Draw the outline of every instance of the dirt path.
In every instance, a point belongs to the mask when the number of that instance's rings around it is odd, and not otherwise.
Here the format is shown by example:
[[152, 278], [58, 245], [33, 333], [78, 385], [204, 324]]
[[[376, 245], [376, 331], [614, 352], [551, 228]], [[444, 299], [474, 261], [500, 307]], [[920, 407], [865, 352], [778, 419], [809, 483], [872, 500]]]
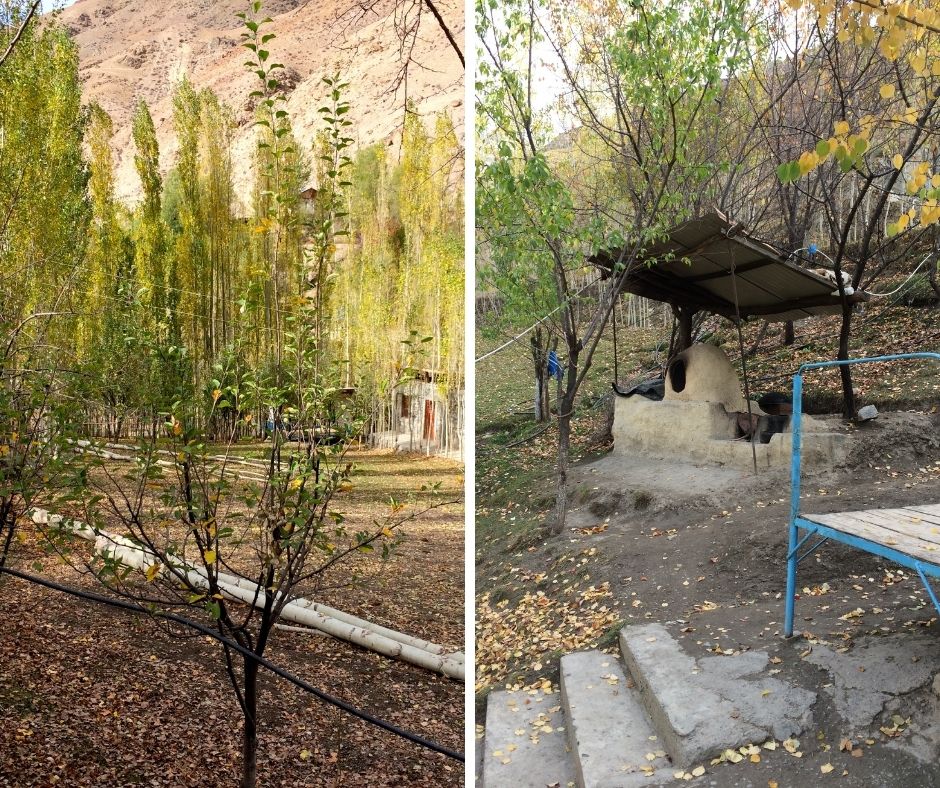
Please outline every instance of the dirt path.
[[[615, 653], [615, 634], [623, 624], [661, 622], [692, 656], [731, 655], [758, 649], [770, 652], [778, 677], [816, 690], [831, 679], [812, 661], [814, 653], [859, 654], [863, 666], [869, 638], [900, 637], [937, 637], [937, 614], [916, 576], [892, 564], [841, 546], [824, 546], [800, 567], [796, 639], [782, 640], [789, 485], [786, 470], [758, 477], [731, 470], [610, 456], [580, 466], [571, 474], [575, 505], [564, 534], [547, 542], [532, 541], [508, 554], [480, 556], [479, 576], [486, 578], [478, 598], [478, 690], [494, 685], [521, 688], [557, 683], [557, 655], [599, 645]], [[940, 709], [926, 683], [870, 715], [867, 723], [848, 726], [825, 690], [814, 710], [814, 729], [802, 736], [804, 758], [764, 758], [764, 762], [710, 770], [711, 785], [816, 785], [821, 777], [820, 767], [831, 761], [852, 785], [940, 785], [938, 772], [923, 768], [923, 761], [935, 763], [940, 745]], [[805, 477], [803, 512], [823, 512], [940, 502], [940, 424], [935, 414], [889, 414], [859, 435], [848, 466]], [[852, 737], [862, 759], [837, 749], [842, 737]], [[893, 713], [912, 720], [891, 731]]]

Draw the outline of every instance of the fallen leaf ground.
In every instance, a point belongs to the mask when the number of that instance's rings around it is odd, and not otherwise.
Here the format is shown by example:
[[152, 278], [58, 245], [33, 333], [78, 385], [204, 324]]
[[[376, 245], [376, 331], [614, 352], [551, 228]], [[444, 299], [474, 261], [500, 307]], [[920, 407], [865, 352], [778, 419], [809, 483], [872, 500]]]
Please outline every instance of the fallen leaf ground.
[[[552, 504], [553, 429], [512, 446], [538, 430], [529, 417], [531, 377], [526, 346], [513, 347], [479, 365], [477, 385], [477, 723], [484, 723], [485, 695], [493, 687], [523, 690], [557, 688], [557, 658], [567, 651], [597, 647], [616, 652], [616, 634], [624, 623], [663, 622], [693, 656], [758, 649], [770, 651], [783, 678], [817, 688], [820, 674], [800, 656], [818, 642], [849, 650], [858, 634], [937, 630], [937, 616], [917, 577], [888, 563], [840, 546], [823, 547], [801, 568], [797, 623], [802, 636], [786, 642], [781, 639], [789, 484], [785, 472], [754, 480], [748, 473], [718, 495], [697, 488], [691, 479], [683, 495], [664, 497], [662, 490], [630, 482], [631, 478], [595, 480], [595, 461], [607, 452], [612, 348], [603, 344], [596, 367], [586, 384], [575, 423], [572, 514], [562, 535], [548, 540], [540, 529]], [[857, 437], [859, 447], [846, 467], [816, 474], [804, 483], [804, 510], [821, 512], [940, 501], [940, 376], [927, 365], [894, 364], [867, 368], [854, 379], [862, 404], [876, 403], [881, 410], [905, 411], [882, 418]], [[782, 751], [765, 754], [760, 764], [709, 766], [707, 778], [717, 785], [813, 785], [844, 775], [849, 785], [940, 785], [940, 777], [893, 749], [898, 737], [879, 732], [860, 744], [861, 758], [839, 750], [840, 720], [823, 703], [816, 712], [817, 728], [803, 737], [801, 759]], [[935, 349], [940, 345], [940, 310], [875, 305], [859, 320], [853, 356]], [[832, 318], [798, 324], [796, 345], [783, 347], [771, 328], [749, 365], [753, 391], [789, 390], [789, 379], [800, 362], [834, 358], [838, 323]], [[668, 334], [655, 330], [621, 332], [620, 385], [654, 364], [654, 349]], [[818, 375], [807, 384], [811, 412], [832, 411], [838, 400], [838, 375]], [[734, 360], [738, 339], [716, 321], [705, 328], [716, 331]], [[759, 326], [750, 326], [744, 338], [748, 347], [756, 340]]]
[[[0, 786], [237, 786], [240, 764], [240, 713], [220, 660], [220, 649], [207, 639], [166, 630], [148, 619], [94, 605], [6, 577], [0, 587]], [[275, 677], [263, 675], [258, 784], [265, 786], [462, 786], [463, 766], [358, 720]], [[364, 556], [356, 568], [361, 579], [355, 587], [334, 591], [324, 601], [382, 624], [456, 648], [463, 645], [463, 508], [456, 505], [435, 511], [405, 527], [407, 538], [387, 564]], [[458, 751], [463, 750], [463, 688], [459, 683], [327, 637], [278, 631], [266, 656], [322, 689], [395, 724]], [[353, 458], [362, 471], [343, 504], [352, 522], [367, 522], [386, 506], [389, 492], [403, 499], [436, 480], [457, 499], [462, 488], [462, 467], [446, 460], [361, 451]], [[43, 575], [69, 585], [100, 591], [94, 581], [46, 558]], [[27, 571], [39, 554], [26, 543], [17, 554], [16, 563]]]

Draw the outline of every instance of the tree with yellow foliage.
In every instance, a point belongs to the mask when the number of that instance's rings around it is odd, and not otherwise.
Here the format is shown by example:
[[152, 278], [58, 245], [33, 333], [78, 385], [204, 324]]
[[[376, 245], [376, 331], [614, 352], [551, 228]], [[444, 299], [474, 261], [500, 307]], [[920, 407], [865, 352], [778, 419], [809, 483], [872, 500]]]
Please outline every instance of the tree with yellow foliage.
[[[940, 14], [934, 2], [846, 2], [788, 0], [781, 24], [804, 42], [794, 56], [792, 78], [778, 100], [785, 103], [803, 100], [795, 127], [809, 132], [809, 145], [776, 169], [781, 182], [797, 188], [812, 175], [822, 183], [816, 209], [824, 212], [828, 231], [827, 250], [843, 299], [839, 359], [849, 358], [853, 309], [846, 296], [846, 284], [856, 291], [869, 287], [880, 274], [926, 241], [927, 230], [940, 221], [940, 179], [935, 141], [940, 127]], [[854, 416], [855, 404], [849, 366], [841, 368], [845, 416]], [[814, 86], [810, 97], [804, 89], [811, 78]]]

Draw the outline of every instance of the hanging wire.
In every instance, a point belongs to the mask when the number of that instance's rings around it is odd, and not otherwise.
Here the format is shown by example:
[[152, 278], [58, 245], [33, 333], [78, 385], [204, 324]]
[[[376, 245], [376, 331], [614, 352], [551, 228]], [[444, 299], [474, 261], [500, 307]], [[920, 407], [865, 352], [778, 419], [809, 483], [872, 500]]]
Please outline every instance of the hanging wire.
[[934, 256], [935, 252], [930, 252], [903, 282], [895, 289], [887, 293], [871, 293], [866, 291], [871, 297], [882, 298], [894, 295], [904, 288], [911, 279], [915, 276], [918, 271], [930, 258]]
[[554, 314], [564, 308], [574, 297], [601, 281], [601, 277], [599, 277], [574, 293], [570, 295], [566, 301], [538, 320], [523, 331], [495, 349], [486, 353], [482, 356], [475, 359], [474, 363], [478, 363], [500, 352], [514, 343], [518, 341], [545, 321]]

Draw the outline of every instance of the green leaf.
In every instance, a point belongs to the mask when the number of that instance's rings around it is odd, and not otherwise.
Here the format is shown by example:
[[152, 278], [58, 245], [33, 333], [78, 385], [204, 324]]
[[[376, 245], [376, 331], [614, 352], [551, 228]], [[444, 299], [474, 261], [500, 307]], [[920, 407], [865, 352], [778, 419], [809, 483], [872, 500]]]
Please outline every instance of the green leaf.
[[778, 166], [776, 171], [779, 180], [785, 184], [793, 182], [798, 179], [800, 175], [799, 164], [795, 161], [786, 162]]

